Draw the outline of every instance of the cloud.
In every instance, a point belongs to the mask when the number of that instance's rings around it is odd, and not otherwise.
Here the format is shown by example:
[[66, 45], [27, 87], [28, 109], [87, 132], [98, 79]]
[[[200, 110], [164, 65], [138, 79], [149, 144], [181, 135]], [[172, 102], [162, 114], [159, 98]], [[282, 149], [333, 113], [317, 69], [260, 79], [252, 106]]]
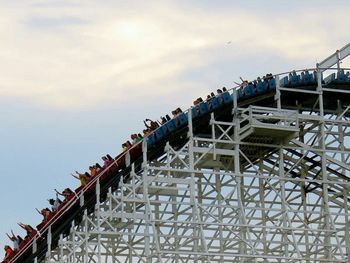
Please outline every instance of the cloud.
[[38, 29], [50, 29], [69, 26], [73, 26], [80, 25], [86, 23], [84, 20], [76, 17], [64, 16], [60, 17], [29, 17], [24, 23], [31, 27]]
[[[0, 96], [13, 96], [24, 97], [46, 107], [69, 109], [90, 108], [133, 100], [166, 95], [185, 87], [205, 84], [197, 78], [180, 78], [197, 68], [214, 66], [219, 61], [238, 61], [245, 59], [251, 61], [253, 70], [255, 56], [277, 56], [294, 61], [327, 56], [344, 39], [337, 34], [342, 31], [345, 14], [341, 10], [331, 23], [336, 29], [332, 36], [323, 29], [323, 18], [306, 11], [299, 14], [274, 12], [269, 15], [259, 14], [259, 10], [247, 10], [231, 7], [227, 10], [223, 7], [220, 13], [201, 8], [186, 10], [186, 5], [169, 2], [155, 5], [140, 3], [136, 8], [131, 8], [127, 4], [104, 6], [89, 0], [84, 5], [73, 2], [74, 6], [58, 5], [55, 0], [52, 5], [40, 3], [30, 5], [24, 10], [10, 8], [0, 11], [0, 30], [3, 40], [0, 44], [1, 71]], [[228, 47], [227, 41], [232, 41]]]

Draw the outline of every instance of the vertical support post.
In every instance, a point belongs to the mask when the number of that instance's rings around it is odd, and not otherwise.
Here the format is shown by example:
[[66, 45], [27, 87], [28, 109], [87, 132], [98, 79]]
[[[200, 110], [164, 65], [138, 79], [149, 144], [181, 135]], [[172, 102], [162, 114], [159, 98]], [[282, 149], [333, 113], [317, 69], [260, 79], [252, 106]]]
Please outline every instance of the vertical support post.
[[[32, 249], [33, 254], [37, 252], [37, 240], [35, 236], [33, 244]], [[35, 263], [37, 263], [37, 257], [35, 257], [34, 262]]]
[[276, 75], [275, 79], [276, 85], [276, 90], [275, 99], [277, 102], [277, 107], [280, 111], [281, 107], [281, 98], [280, 83], [279, 75]]
[[147, 137], [143, 139], [142, 144], [143, 161], [142, 165], [144, 169], [147, 164]]
[[[147, 176], [148, 171], [147, 164], [147, 136], [143, 141], [142, 143], [143, 161], [142, 165], [143, 169], [142, 177], [143, 183], [143, 190], [144, 200], [146, 208], [146, 211], [148, 211], [148, 208], [147, 201], [144, 196], [148, 194], [147, 183], [148, 185]], [[149, 217], [149, 212], [145, 212], [147, 213], [144, 215], [148, 218], [145, 221], [144, 233], [145, 239], [144, 243], [145, 245], [145, 251], [146, 261], [147, 263], [152, 261], [151, 256], [150, 244]]]
[[[153, 238], [155, 239], [155, 243], [157, 244], [157, 250], [159, 259], [161, 257], [160, 252], [160, 245], [159, 245], [161, 241], [159, 236], [158, 233], [161, 233], [160, 229], [160, 225], [159, 221], [161, 217], [160, 215], [159, 202], [160, 204], [159, 192], [156, 192], [155, 195], [156, 204], [154, 204], [154, 216], [151, 216], [151, 220], [152, 220], [154, 234]], [[159, 182], [156, 182], [156, 187], [159, 186]], [[161, 262], [161, 259], [158, 261]], [[149, 204], [149, 199], [148, 202]], [[152, 212], [151, 210], [150, 212]]]
[[51, 256], [51, 251], [52, 239], [51, 226], [49, 226], [47, 236], [47, 255], [46, 255], [49, 260], [50, 260]]
[[[304, 236], [305, 242], [305, 255], [307, 259], [311, 258], [310, 247], [310, 245], [309, 230], [307, 226], [309, 225], [308, 214], [308, 203], [306, 187], [305, 179], [306, 179], [307, 169], [306, 165], [303, 162], [299, 165], [301, 165], [301, 171], [300, 171], [302, 182], [301, 180], [300, 186], [300, 190], [302, 202], [303, 210], [303, 218], [305, 226]], [[299, 127], [300, 127], [299, 136], [299, 141], [303, 143], [304, 143], [304, 125], [302, 122]], [[304, 157], [304, 150], [301, 150], [301, 153]], [[306, 260], [306, 263], [307, 263], [311, 262], [308, 260]]]
[[84, 204], [84, 193], [80, 193], [79, 201], [80, 203], [81, 208]]
[[100, 235], [101, 227], [101, 216], [100, 211], [101, 213], [100, 195], [100, 180], [98, 177], [96, 185], [96, 211], [95, 211], [97, 219], [97, 231], [99, 232], [97, 236], [97, 243], [98, 241], [97, 248], [97, 254], [98, 262], [101, 262], [101, 252], [102, 254], [101, 247], [101, 233]]
[[283, 149], [284, 148], [280, 147], [279, 152], [279, 178], [281, 193], [281, 201], [282, 223], [283, 227], [282, 232], [282, 242], [284, 245], [284, 254], [285, 258], [288, 258], [289, 253], [288, 248], [289, 244], [288, 237], [287, 220], [286, 199], [285, 187], [284, 172], [284, 166]]
[[[111, 211], [112, 211], [113, 197], [112, 190], [110, 187], [108, 190], [109, 203], [108, 205], [109, 209], [108, 207], [109, 211]], [[124, 180], [120, 180], [119, 184], [120, 182], [119, 186], [122, 187], [123, 181]], [[110, 220], [112, 220], [112, 213], [110, 212], [109, 215]]]
[[[133, 247], [133, 240], [132, 236], [133, 232], [132, 228], [128, 228], [128, 247], [129, 245], [128, 252], [128, 262], [131, 263], [133, 262], [133, 252], [131, 248]], [[136, 175], [134, 167], [134, 164], [132, 164], [132, 168], [131, 173], [132, 171], [131, 177], [131, 181], [132, 187], [131, 191], [132, 195], [132, 198], [135, 199], [137, 195], [136, 192]], [[123, 204], [124, 203], [124, 184], [122, 179], [120, 180], [122, 187], [120, 188], [121, 190], [121, 198], [120, 202]], [[136, 210], [136, 206], [135, 202], [131, 202], [133, 203], [129, 206], [131, 210], [134, 214]], [[123, 210], [124, 204], [122, 207]], [[142, 145], [143, 147], [143, 143], [142, 141]]]
[[[348, 260], [350, 260], [350, 231], [349, 227], [350, 223], [349, 211], [348, 206], [349, 208], [349, 203], [348, 201], [350, 189], [347, 185], [343, 185], [343, 195], [344, 209], [345, 217], [344, 215], [345, 221], [345, 233], [346, 255], [348, 256]], [[339, 138], [338, 138], [340, 146], [340, 150], [342, 151], [341, 156], [341, 161], [342, 163], [346, 163], [346, 158], [345, 154], [346, 148], [344, 144], [345, 137], [344, 132], [344, 128], [346, 129], [341, 122], [338, 125], [338, 134]], [[340, 113], [341, 115], [341, 106], [339, 100], [338, 102], [338, 109], [339, 107], [338, 113], [338, 117]], [[342, 168], [341, 174], [346, 174], [346, 169]]]
[[98, 258], [98, 262], [102, 262], [102, 257], [101, 253], [102, 255], [101, 246], [101, 234], [99, 233], [97, 237], [98, 247], [98, 252], [97, 256]]
[[98, 211], [100, 208], [100, 180], [98, 177], [96, 184], [96, 189], [95, 187], [96, 195], [96, 207]]
[[[214, 121], [215, 123], [214, 113], [211, 113], [210, 126], [211, 124], [212, 132], [212, 140], [214, 141], [216, 137], [215, 132], [215, 125]], [[216, 143], [214, 143], [213, 148], [213, 160], [216, 160]]]
[[131, 249], [133, 246], [132, 235], [132, 231], [130, 227], [128, 230], [128, 244], [130, 247], [128, 249], [129, 254], [128, 255], [129, 261], [127, 262], [132, 263], [133, 263], [133, 256], [132, 249]]
[[344, 186], [343, 193], [344, 197], [343, 198], [344, 202], [345, 218], [345, 238], [346, 250], [346, 254], [348, 258], [349, 261], [350, 259], [350, 221], [349, 208], [349, 203], [348, 201], [350, 189], [348, 186]]
[[[239, 254], [243, 255], [247, 255], [246, 238], [246, 229], [244, 225], [245, 224], [244, 215], [245, 214], [243, 201], [244, 195], [242, 189], [243, 185], [242, 184], [242, 177], [237, 175], [241, 175], [240, 166], [240, 162], [239, 158], [240, 154], [240, 138], [239, 134], [240, 126], [240, 122], [237, 109], [235, 109], [233, 118], [234, 118], [233, 122], [235, 123], [234, 128], [234, 172], [236, 176], [236, 181], [237, 197], [239, 213], [239, 222], [241, 226], [240, 229], [240, 238], [241, 240], [239, 244]], [[245, 258], [240, 258], [239, 261], [244, 262]]]
[[317, 89], [319, 92], [319, 107], [321, 119], [319, 125], [320, 144], [321, 151], [322, 149], [321, 156], [321, 166], [323, 198], [323, 206], [325, 226], [325, 238], [324, 242], [325, 252], [325, 258], [331, 260], [332, 258], [331, 242], [330, 233], [330, 220], [329, 201], [327, 173], [326, 145], [325, 130], [326, 129], [324, 119], [324, 111], [323, 96], [322, 79], [321, 70], [317, 68], [317, 82], [318, 84]]
[[[237, 178], [236, 176], [237, 190], [238, 207], [239, 211], [239, 222], [241, 226], [240, 229], [240, 239], [241, 237], [240, 246], [240, 254], [242, 255], [246, 255], [247, 253], [247, 242], [246, 244], [247, 236], [247, 231], [245, 219], [244, 198], [244, 185], [243, 180], [241, 176], [238, 176]], [[246, 258], [242, 258], [241, 261], [244, 262]]]
[[[217, 195], [218, 213], [219, 222], [222, 223], [223, 221], [223, 217], [222, 213], [223, 211], [222, 206], [222, 202], [221, 185], [221, 178], [220, 174], [215, 174], [215, 178]], [[224, 254], [224, 242], [225, 244], [223, 233], [223, 227], [220, 223], [219, 227], [220, 249], [220, 253]], [[219, 262], [222, 263], [224, 263], [224, 257], [222, 256], [220, 256]]]
[[153, 243], [155, 244], [158, 260], [158, 262], [162, 262], [160, 247], [159, 242], [159, 230], [156, 226], [155, 222], [155, 218], [153, 216], [153, 212], [156, 213], [156, 211], [152, 211], [152, 207], [149, 198], [149, 194], [148, 189], [151, 183], [152, 183], [150, 178], [148, 174], [149, 169], [147, 165], [147, 145], [143, 145], [143, 153], [144, 157], [143, 164], [143, 172], [142, 176], [143, 184], [143, 201], [145, 205], [145, 231], [144, 229], [145, 235], [145, 243], [146, 247], [145, 247], [147, 262], [152, 262], [152, 258], [153, 256], [151, 252], [150, 241], [150, 229], [152, 226], [153, 232]]
[[[191, 178], [190, 191], [192, 211], [192, 216], [194, 223], [193, 235], [194, 241], [194, 252], [199, 252], [199, 237], [201, 240], [201, 249], [208, 254], [208, 252], [204, 233], [203, 228], [201, 224], [201, 216], [199, 212], [196, 198], [199, 192], [196, 188], [195, 173], [193, 172], [195, 168], [194, 165], [194, 154], [193, 149], [194, 145], [192, 119], [192, 107], [188, 113], [189, 138], [189, 145], [188, 149], [189, 159], [189, 168], [191, 172]], [[194, 256], [194, 263], [198, 262], [198, 257], [196, 253]]]
[[191, 181], [190, 188], [190, 204], [192, 208], [192, 212], [193, 230], [192, 236], [193, 240], [193, 252], [195, 252], [193, 261], [194, 263], [198, 263], [199, 242], [199, 238], [198, 223], [199, 219], [196, 215], [195, 200], [195, 193], [194, 195], [195, 187], [193, 181]]
[[72, 241], [72, 247], [73, 253], [70, 254], [70, 261], [74, 261], [77, 257], [76, 252], [76, 241], [75, 234], [74, 225], [73, 221], [71, 227], [71, 231], [72, 235], [71, 233]]
[[235, 89], [233, 89], [233, 95], [232, 93], [233, 101], [233, 110], [237, 110], [238, 106], [237, 94], [237, 90]]
[[150, 207], [147, 197], [148, 199], [148, 186], [149, 182], [147, 177], [148, 169], [146, 168], [143, 173], [143, 195], [146, 212], [145, 215], [145, 224], [144, 228], [145, 242], [145, 248], [146, 262], [147, 262], [151, 263], [152, 261], [151, 247], [150, 240], [150, 235], [151, 219], [150, 214], [152, 211], [151, 212]]
[[337, 61], [337, 70], [338, 74], [340, 70], [340, 62], [341, 60], [340, 55], [340, 51], [338, 50], [336, 51]]
[[59, 243], [59, 251], [60, 249], [59, 257], [59, 261], [62, 262], [64, 261], [64, 249], [63, 240], [63, 236], [64, 235], [60, 234]]
[[110, 245], [111, 243], [111, 248], [112, 252], [111, 250], [112, 263], [116, 263], [117, 262], [116, 255], [116, 243], [118, 242], [116, 237], [112, 237], [109, 240]]
[[85, 237], [84, 244], [85, 242], [84, 255], [84, 263], [88, 263], [88, 250], [89, 248], [88, 244], [89, 236], [88, 222], [87, 211], [85, 208], [83, 218], [84, 227]]
[[320, 70], [318, 68], [317, 71], [317, 90], [319, 93], [319, 104], [320, 116], [323, 117], [324, 117], [323, 99], [323, 95], [322, 80], [322, 74]]
[[144, 138], [142, 146], [143, 154], [143, 165], [142, 163], [143, 169], [142, 177], [143, 185], [143, 199], [145, 206], [146, 211], [145, 216], [144, 236], [145, 240], [144, 242], [145, 246], [145, 250], [146, 262], [148, 263], [152, 262], [150, 244], [150, 229], [149, 231], [150, 225], [150, 212], [149, 207], [147, 202], [148, 190], [148, 179], [147, 172], [148, 174], [147, 161], [147, 140], [145, 139]]
[[[174, 195], [171, 196], [172, 204], [172, 212], [174, 216], [174, 225], [175, 247], [175, 251], [178, 251], [180, 246], [179, 241], [178, 223], [178, 215], [179, 215], [177, 207], [177, 197]], [[179, 263], [180, 261], [180, 255], [177, 253], [175, 256], [174, 261], [175, 263]], [[172, 185], [175, 186], [176, 186], [176, 184]]]
[[[264, 255], [268, 255], [267, 233], [266, 227], [267, 225], [267, 215], [265, 205], [265, 179], [263, 178], [259, 178], [259, 195], [261, 211], [262, 221], [262, 237], [263, 253]], [[263, 174], [263, 161], [261, 158], [259, 161], [259, 171], [262, 176]], [[268, 263], [267, 259], [265, 257], [263, 262]]]
[[[189, 159], [189, 167], [192, 172], [194, 169], [194, 165], [193, 144], [193, 136], [192, 115], [192, 107], [191, 107], [188, 113], [188, 123], [189, 135], [188, 133], [189, 139], [189, 145], [188, 149]], [[194, 184], [195, 186], [195, 181], [194, 174], [195, 173], [191, 172], [191, 185], [190, 189], [192, 212], [192, 220], [193, 220], [197, 219], [197, 223], [199, 219], [196, 215], [195, 200], [194, 201], [195, 192], [194, 194], [195, 189]], [[194, 250], [195, 253], [194, 258], [194, 262], [197, 263], [198, 261], [198, 257], [196, 252], [198, 252], [198, 226], [196, 223], [193, 228]]]

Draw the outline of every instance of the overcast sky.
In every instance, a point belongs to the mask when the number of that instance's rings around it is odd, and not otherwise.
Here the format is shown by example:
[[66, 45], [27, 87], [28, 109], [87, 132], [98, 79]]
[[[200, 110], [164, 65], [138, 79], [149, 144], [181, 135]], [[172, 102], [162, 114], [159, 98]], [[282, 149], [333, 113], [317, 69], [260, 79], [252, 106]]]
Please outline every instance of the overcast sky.
[[9, 243], [4, 233], [13, 229], [20, 235], [25, 235], [15, 224], [20, 221], [35, 226], [42, 220], [34, 209], [48, 206], [46, 199], [55, 195], [53, 189], [74, 188], [80, 184], [68, 174], [76, 170], [84, 172], [90, 164], [100, 161], [100, 156], [106, 153], [115, 155], [121, 151], [120, 145], [134, 132], [140, 132], [143, 127], [142, 120], [146, 118], [157, 118], [180, 106], [184, 109], [189, 107], [194, 99], [222, 86], [231, 87], [242, 77], [252, 79], [270, 72], [274, 74], [291, 70], [309, 68], [349, 42], [349, 1], [282, 1], [136, 1], [44, 0], [40, 1], [0, 0], [0, 163], [2, 167], [0, 197], [1, 207], [0, 248]]

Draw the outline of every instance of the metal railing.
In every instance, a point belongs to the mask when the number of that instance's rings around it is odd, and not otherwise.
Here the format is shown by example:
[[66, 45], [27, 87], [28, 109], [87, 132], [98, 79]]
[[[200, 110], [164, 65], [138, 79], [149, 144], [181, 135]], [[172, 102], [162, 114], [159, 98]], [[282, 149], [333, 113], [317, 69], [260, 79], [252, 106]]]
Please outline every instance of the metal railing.
[[[89, 181], [78, 193], [74, 193], [74, 196], [65, 203], [60, 209], [45, 225], [37, 234], [8, 261], [9, 263], [13, 263], [25, 253], [36, 241], [39, 238], [47, 232], [53, 224], [57, 222], [63, 215], [73, 207], [76, 203], [87, 191], [93, 189], [90, 187], [99, 182], [100, 177], [104, 175], [112, 166], [117, 165], [117, 162], [123, 158], [126, 154], [130, 154], [130, 151], [141, 143], [142, 144], [144, 140], [147, 140], [148, 135], [140, 141], [135, 144], [125, 152], [116, 157], [116, 159], [112, 163], [96, 176]], [[244, 117], [247, 120], [253, 118], [251, 117], [257, 118], [264, 119], [264, 115], [262, 114], [266, 108], [253, 106], [255, 107], [250, 106], [250, 107], [242, 111], [243, 114], [249, 113]], [[280, 118], [280, 122], [292, 124], [294, 122], [296, 126], [298, 118], [294, 118], [295, 111], [288, 111], [294, 114], [279, 116], [275, 115], [277, 119]], [[238, 98], [236, 95], [237, 90], [241, 88], [241, 85], [236, 85], [226, 91], [233, 97], [233, 101]], [[292, 72], [301, 72], [305, 71], [305, 69], [301, 70], [295, 70], [281, 73], [273, 75], [274, 79], [281, 76], [288, 75]], [[307, 70], [312, 71], [317, 70], [321, 70], [324, 68], [308, 68]], [[193, 109], [192, 107], [182, 112], [188, 115], [188, 112]], [[275, 113], [281, 109], [278, 109], [274, 112], [269, 110], [264, 113], [270, 113], [277, 114]], [[330, 67], [323, 70], [338, 70], [338, 68], [330, 68]], [[340, 68], [346, 70], [350, 70], [350, 68]], [[267, 117], [271, 120], [271, 115]], [[233, 93], [236, 93], [234, 96]], [[147, 145], [147, 142], [144, 144]]]

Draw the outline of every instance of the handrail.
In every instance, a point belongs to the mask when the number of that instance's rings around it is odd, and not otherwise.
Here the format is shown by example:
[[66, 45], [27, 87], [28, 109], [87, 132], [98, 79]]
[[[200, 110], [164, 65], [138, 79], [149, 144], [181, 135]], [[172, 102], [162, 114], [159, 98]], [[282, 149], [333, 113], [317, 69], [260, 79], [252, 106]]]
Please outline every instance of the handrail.
[[[36, 241], [36, 238], [46, 233], [50, 227], [60, 219], [76, 202], [87, 190], [90, 190], [90, 187], [99, 180], [99, 178], [103, 175], [114, 165], [132, 149], [139, 145], [141, 143], [148, 138], [149, 134], [141, 140], [135, 144], [122, 154], [100, 173], [91, 180], [78, 192], [80, 193], [74, 193], [74, 196], [65, 203], [63, 207], [59, 210], [59, 214], [54, 215], [45, 225], [23, 248], [19, 251], [15, 255], [9, 262], [9, 263], [13, 262], [26, 252], [29, 247]], [[232, 91], [241, 86], [237, 85], [237, 86], [227, 90]], [[182, 112], [187, 114], [192, 108], [190, 108]], [[151, 134], [155, 132], [153, 130]]]
[[26, 252], [29, 246], [30, 246], [36, 241], [37, 237], [39, 237], [42, 235], [55, 223], [75, 204], [77, 200], [79, 200], [81, 196], [89, 190], [91, 190], [90, 187], [99, 180], [101, 176], [102, 176], [114, 165], [124, 156], [132, 149], [139, 145], [142, 141], [146, 139], [148, 137], [144, 137], [144, 138], [135, 144], [126, 151], [123, 153], [108, 166], [100, 173], [89, 181], [79, 192], [80, 193], [73, 193], [74, 195], [72, 198], [67, 201], [61, 209], [57, 211], [57, 214], [56, 214], [47, 222], [42, 230], [38, 231], [37, 232], [35, 236], [31, 238], [31, 239], [21, 250], [16, 253], [14, 257], [9, 260], [9, 263], [13, 262]]
[[338, 66], [337, 68], [340, 68], [339, 65], [339, 62], [345, 58], [350, 55], [350, 43], [346, 45], [339, 50], [338, 50], [319, 63], [317, 63], [317, 68], [320, 68], [322, 72], [327, 69], [337, 64]]
[[[286, 75], [290, 73], [293, 73], [294, 71], [298, 73], [299, 72], [304, 72], [306, 70], [311, 71], [313, 71], [308, 73], [312, 74], [314, 70], [315, 71], [320, 70], [323, 72], [327, 70], [335, 70], [335, 71], [339, 70], [340, 69], [339, 68], [329, 67], [330, 68], [319, 67], [317, 68], [310, 68], [298, 69], [290, 71], [280, 73], [272, 75], [275, 77], [278, 76]], [[340, 68], [341, 69], [345, 70], [349, 70], [350, 72], [350, 68], [347, 68], [344, 67]]]
[[[141, 140], [133, 145], [126, 151], [116, 157], [116, 159], [100, 173], [90, 180], [78, 193], [74, 193], [74, 196], [68, 200], [60, 210], [51, 218], [48, 221], [40, 231], [37, 231], [36, 235], [29, 240], [30, 241], [16, 253], [8, 262], [10, 263], [14, 262], [27, 251], [27, 250], [37, 239], [39, 237], [47, 232], [49, 228], [61, 218], [81, 197], [83, 195], [89, 190], [91, 190], [90, 187], [100, 179], [100, 177], [104, 175], [112, 166], [117, 164], [118, 161], [128, 153], [130, 154], [130, 150], [131, 150], [140, 144], [148, 138], [149, 134]], [[306, 70], [305, 68], [301, 70], [295, 70], [274, 74], [273, 77], [284, 75], [288, 74], [294, 71], [297, 72], [302, 72]], [[326, 68], [319, 67], [315, 68], [306, 68], [310, 71], [319, 70], [336, 70], [339, 68], [332, 68], [330, 67]], [[241, 85], [236, 85], [231, 88], [228, 88], [227, 91], [231, 94], [241, 87]], [[182, 112], [187, 114], [192, 108], [192, 107]], [[350, 68], [341, 68], [345, 70], [350, 70]], [[151, 134], [155, 132], [153, 130]]]

